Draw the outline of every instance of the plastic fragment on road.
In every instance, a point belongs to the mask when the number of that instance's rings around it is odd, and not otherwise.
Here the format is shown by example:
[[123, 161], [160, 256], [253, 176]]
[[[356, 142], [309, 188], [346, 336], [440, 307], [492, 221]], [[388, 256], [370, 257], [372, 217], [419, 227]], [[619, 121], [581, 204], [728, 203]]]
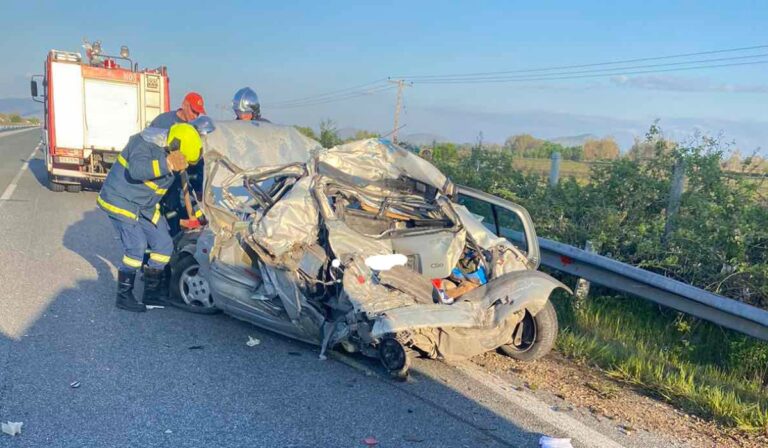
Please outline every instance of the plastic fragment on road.
[[619, 425], [618, 428], [621, 433], [625, 435], [630, 436], [634, 430], [635, 429], [631, 426], [627, 425]]
[[146, 305], [146, 309], [150, 310], [153, 309], [162, 309], [166, 308], [164, 306], [156, 305]]
[[2, 423], [1, 428], [2, 432], [6, 434], [11, 436], [15, 436], [21, 434], [22, 427], [24, 422], [8, 422], [6, 423]]
[[542, 436], [539, 440], [539, 448], [573, 448], [570, 438], [558, 438], [546, 436]]
[[168, 430], [165, 430], [165, 434], [171, 434], [174, 432], [170, 429], [166, 429]]
[[261, 341], [259, 339], [248, 336], [248, 340], [246, 343], [247, 346], [252, 347], [259, 345]]
[[70, 387], [74, 389], [79, 388], [81, 385], [82, 384], [78, 381], [72, 381], [74, 382], [70, 383]]
[[369, 436], [362, 440], [363, 444], [369, 447], [373, 447], [378, 445], [379, 441], [374, 437], [373, 436]]
[[402, 254], [388, 254], [386, 255], [378, 255], [370, 256], [365, 259], [365, 265], [371, 269], [377, 271], [386, 271], [391, 269], [396, 266], [402, 266], [406, 265], [408, 260], [406, 256]]

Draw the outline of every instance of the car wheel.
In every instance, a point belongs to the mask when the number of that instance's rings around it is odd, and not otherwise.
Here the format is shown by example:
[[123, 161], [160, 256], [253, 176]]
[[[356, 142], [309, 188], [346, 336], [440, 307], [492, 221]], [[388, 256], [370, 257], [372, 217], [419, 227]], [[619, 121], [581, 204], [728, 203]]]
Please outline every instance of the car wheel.
[[401, 381], [407, 380], [411, 361], [411, 353], [398, 341], [391, 337], [386, 337], [379, 343], [379, 358], [382, 364], [389, 373], [392, 378]]
[[81, 186], [80, 184], [69, 184], [67, 185], [66, 186], [66, 191], [72, 193], [76, 193], [80, 192], [82, 187]]
[[184, 254], [179, 259], [172, 268], [172, 272], [170, 284], [170, 290], [174, 306], [177, 306], [191, 312], [201, 314], [215, 314], [222, 311], [214, 306], [213, 298], [208, 281], [199, 273], [199, 265], [192, 255]]
[[522, 361], [534, 361], [541, 358], [550, 352], [554, 346], [558, 332], [557, 314], [551, 302], [547, 301], [544, 307], [534, 316], [526, 310], [524, 318], [516, 326], [513, 332], [511, 342], [498, 348], [502, 353], [514, 359]]

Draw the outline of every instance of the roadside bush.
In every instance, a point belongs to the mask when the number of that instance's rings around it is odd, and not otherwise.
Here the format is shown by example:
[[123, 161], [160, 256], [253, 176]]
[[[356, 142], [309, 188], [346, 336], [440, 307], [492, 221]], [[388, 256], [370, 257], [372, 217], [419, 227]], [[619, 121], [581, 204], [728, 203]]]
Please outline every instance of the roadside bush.
[[[456, 183], [480, 189], [522, 205], [529, 210], [540, 236], [582, 247], [588, 239], [602, 254], [737, 300], [768, 309], [768, 209], [762, 184], [753, 179], [731, 178], [722, 171], [722, 158], [728, 147], [716, 139], [700, 136], [684, 144], [674, 144], [663, 138], [660, 129], [652, 125], [644, 145], [644, 157], [624, 157], [609, 163], [593, 165], [588, 182], [578, 182], [573, 178], [564, 179], [554, 188], [549, 187], [545, 178], [515, 170], [510, 152], [435, 152], [433, 162]], [[567, 356], [596, 364], [615, 377], [650, 390], [679, 405], [743, 428], [765, 428], [768, 423], [768, 344], [643, 301], [614, 296], [602, 290], [606, 296], [577, 310], [568, 303], [558, 307], [563, 331], [557, 345]], [[667, 211], [674, 167], [681, 162], [685, 168], [686, 179], [678, 213], [672, 217], [666, 235]]]
[[[605, 255], [747, 303], [768, 308], [768, 208], [760, 194], [761, 185], [753, 180], [729, 178], [722, 170], [721, 163], [726, 146], [716, 139], [701, 137], [671, 147], [668, 141], [660, 137], [661, 131], [654, 125], [649, 132], [647, 142], [655, 145], [656, 156], [642, 159], [623, 158], [610, 163], [593, 165], [588, 183], [581, 185], [571, 178], [562, 180], [556, 188], [549, 188], [542, 177], [517, 171], [513, 165], [513, 156], [505, 152], [474, 151], [467, 153], [447, 151], [435, 152], [433, 159], [437, 166], [457, 183], [480, 189], [526, 206], [533, 218], [540, 236], [582, 247], [588, 239]], [[664, 236], [673, 167], [680, 162], [685, 163], [686, 183], [678, 214], [672, 218], [671, 232]]]

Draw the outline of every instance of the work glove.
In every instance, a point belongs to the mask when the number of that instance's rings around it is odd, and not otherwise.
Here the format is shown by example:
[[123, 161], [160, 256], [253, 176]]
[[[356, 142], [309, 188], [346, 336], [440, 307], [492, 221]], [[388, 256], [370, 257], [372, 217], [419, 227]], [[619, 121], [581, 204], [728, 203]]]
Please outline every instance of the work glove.
[[171, 152], [167, 157], [167, 165], [171, 171], [175, 171], [177, 172], [185, 170], [188, 166], [188, 162], [184, 156], [180, 151], [176, 150]]
[[190, 218], [192, 219], [180, 219], [180, 227], [189, 230], [200, 228], [203, 224], [199, 220], [195, 218]]

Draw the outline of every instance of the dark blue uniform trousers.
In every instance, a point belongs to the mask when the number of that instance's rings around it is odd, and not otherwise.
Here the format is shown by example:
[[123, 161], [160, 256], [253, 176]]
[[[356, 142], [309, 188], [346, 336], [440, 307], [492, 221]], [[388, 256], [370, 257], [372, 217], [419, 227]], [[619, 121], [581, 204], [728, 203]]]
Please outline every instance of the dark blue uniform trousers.
[[173, 249], [173, 241], [169, 233], [169, 228], [165, 217], [161, 216], [156, 225], [143, 217], [136, 221], [129, 222], [117, 219], [109, 216], [120, 238], [124, 254], [119, 269], [128, 272], [134, 272], [141, 268], [147, 247], [151, 250], [147, 267], [155, 269], [163, 269], [170, 260]]

